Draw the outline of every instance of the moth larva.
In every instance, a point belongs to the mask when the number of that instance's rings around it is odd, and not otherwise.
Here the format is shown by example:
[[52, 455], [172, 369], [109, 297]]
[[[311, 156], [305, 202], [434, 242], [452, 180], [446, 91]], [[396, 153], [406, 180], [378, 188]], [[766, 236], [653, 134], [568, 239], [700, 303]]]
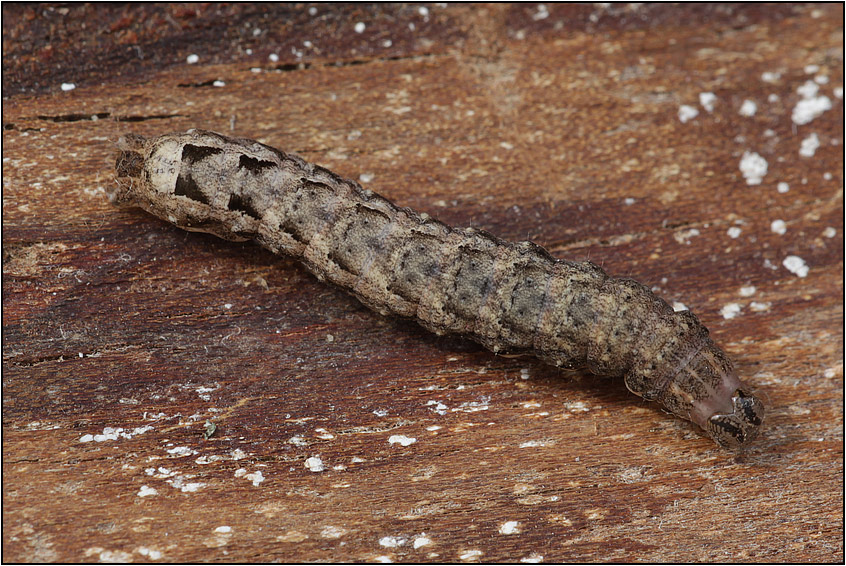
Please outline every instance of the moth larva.
[[296, 257], [316, 276], [346, 289], [374, 311], [412, 318], [432, 332], [463, 334], [496, 353], [531, 354], [555, 366], [572, 369], [584, 368], [596, 375], [623, 377], [628, 390], [698, 424], [721, 446], [738, 449], [756, 436], [765, 416], [764, 405], [737, 377], [728, 356], [710, 340], [707, 329], [688, 311], [677, 312], [636, 280], [612, 278], [594, 264], [554, 259], [546, 250], [530, 242], [509, 243], [480, 230], [452, 228], [424, 214], [401, 208], [379, 195], [318, 166], [255, 141], [232, 138], [208, 131], [191, 130], [148, 139], [132, 134], [120, 138], [116, 169], [119, 185], [113, 200], [139, 207], [186, 230], [208, 232], [228, 240], [254, 240], [271, 251]]

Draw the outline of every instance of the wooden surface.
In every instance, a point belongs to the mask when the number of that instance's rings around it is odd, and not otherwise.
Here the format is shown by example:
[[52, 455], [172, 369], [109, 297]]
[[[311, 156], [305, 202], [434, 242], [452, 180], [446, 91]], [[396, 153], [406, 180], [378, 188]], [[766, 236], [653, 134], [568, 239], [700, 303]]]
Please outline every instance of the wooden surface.
[[[37, 6], [3, 4], [3, 559], [7, 561], [699, 561], [843, 561], [843, 13], [841, 5], [520, 6], [323, 6], [217, 5]], [[251, 137], [315, 161], [397, 201], [456, 225], [473, 225], [509, 239], [533, 239], [561, 257], [592, 260], [616, 276], [631, 276], [696, 312], [734, 359], [741, 375], [766, 396], [770, 414], [764, 434], [742, 457], [720, 449], [689, 425], [628, 394], [621, 382], [571, 378], [533, 360], [496, 357], [471, 343], [429, 335], [414, 324], [375, 316], [342, 292], [321, 284], [295, 263], [257, 248], [181, 231], [141, 213], [109, 205], [115, 139], [124, 131], [153, 135], [192, 127]], [[791, 120], [803, 84], [815, 79], [834, 107], [805, 125]], [[762, 183], [749, 186], [739, 168], [744, 152], [758, 152], [769, 164]], [[814, 133], [821, 144], [812, 157], [800, 156], [801, 143]], [[791, 254], [808, 264], [803, 277], [782, 266]], [[680, 122], [681, 105], [698, 108], [698, 117]], [[746, 98], [758, 104], [753, 117], [739, 114]], [[717, 95], [712, 112], [699, 103], [707, 91]], [[206, 420], [217, 425], [211, 438], [204, 438]]]

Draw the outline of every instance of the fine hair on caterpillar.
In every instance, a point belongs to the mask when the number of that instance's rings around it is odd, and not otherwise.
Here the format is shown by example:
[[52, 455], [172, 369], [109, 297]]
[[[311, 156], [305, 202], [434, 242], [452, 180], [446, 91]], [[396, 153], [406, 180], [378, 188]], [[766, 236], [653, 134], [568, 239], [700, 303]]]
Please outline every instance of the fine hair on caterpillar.
[[529, 354], [557, 367], [586, 370], [595, 375], [621, 377], [630, 391], [699, 426], [719, 445], [736, 450], [746, 446], [759, 433], [765, 414], [763, 403], [740, 381], [728, 356], [710, 339], [708, 331], [689, 311], [675, 312], [666, 302], [632, 279], [611, 277], [593, 263], [557, 259], [532, 242], [509, 243], [481, 230], [451, 227], [425, 214], [398, 207], [383, 197], [321, 167], [258, 142], [199, 130], [147, 139], [132, 133], [120, 138], [115, 170], [119, 182], [113, 201], [138, 207], [185, 230], [211, 233], [231, 241], [253, 240], [273, 252], [298, 258], [315, 276], [340, 286], [375, 311], [413, 319], [434, 333], [464, 335], [498, 354]]

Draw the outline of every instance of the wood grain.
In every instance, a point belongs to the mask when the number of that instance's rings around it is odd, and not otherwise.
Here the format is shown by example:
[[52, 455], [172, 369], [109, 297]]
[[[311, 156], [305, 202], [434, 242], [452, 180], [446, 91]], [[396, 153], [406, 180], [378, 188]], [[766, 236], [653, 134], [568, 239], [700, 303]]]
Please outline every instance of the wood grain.
[[[841, 5], [625, 7], [538, 5], [453, 6], [339, 7], [249, 7], [243, 6], [112, 8], [4, 5], [4, 84], [16, 85], [3, 105], [3, 401], [4, 559], [11, 561], [371, 561], [622, 561], [843, 561], [843, 213], [842, 48]], [[371, 189], [452, 224], [477, 226], [512, 240], [533, 239], [560, 257], [598, 262], [612, 275], [634, 277], [695, 311], [730, 354], [743, 378], [768, 393], [768, 427], [750, 451], [736, 459], [677, 419], [641, 403], [612, 382], [573, 379], [535, 361], [494, 356], [469, 342], [433, 337], [413, 324], [377, 317], [340, 291], [321, 285], [301, 268], [254, 246], [186, 233], [139, 212], [116, 211], [104, 197], [112, 183], [113, 143], [127, 128], [147, 136], [198, 126], [262, 140], [352, 177], [364, 174]], [[799, 86], [819, 75], [834, 108], [801, 127], [790, 121]], [[744, 151], [757, 151], [770, 165], [761, 185], [747, 186], [738, 165]], [[810, 270], [801, 278], [781, 265], [789, 254], [803, 258]], [[83, 53], [95, 53], [107, 73], [86, 75]], [[800, 157], [799, 146], [813, 132], [821, 142], [813, 157]], [[699, 108], [697, 118], [682, 124], [676, 114], [683, 103]], [[718, 96], [712, 113], [698, 103], [702, 91]], [[738, 114], [745, 98], [759, 105], [753, 117]], [[203, 438], [207, 419], [218, 426], [213, 437]], [[784, 235], [770, 229], [777, 218], [787, 222]], [[183, 63], [190, 52], [201, 55], [197, 66]]]

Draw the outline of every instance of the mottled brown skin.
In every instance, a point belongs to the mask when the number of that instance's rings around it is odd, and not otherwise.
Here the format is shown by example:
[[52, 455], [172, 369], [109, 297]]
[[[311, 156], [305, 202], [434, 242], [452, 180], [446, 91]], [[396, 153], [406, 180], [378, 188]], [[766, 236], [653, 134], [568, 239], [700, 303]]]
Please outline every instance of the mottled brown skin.
[[727, 355], [710, 340], [707, 329], [688, 311], [677, 312], [648, 289], [634, 280], [612, 278], [593, 263], [558, 260], [532, 242], [509, 243], [480, 230], [452, 228], [424, 214], [398, 207], [381, 196], [314, 164], [251, 140], [235, 139], [199, 129], [147, 139], [132, 134], [122, 138], [116, 168], [119, 185], [114, 201], [137, 206], [184, 229], [211, 233], [228, 240], [254, 240], [273, 252], [297, 257], [318, 278], [345, 288], [374, 311], [411, 318], [435, 333], [464, 335], [497, 353], [530, 354], [560, 368], [585, 369], [599, 376], [623, 376], [628, 390], [698, 424], [721, 446], [740, 449], [757, 435], [765, 414], [763, 404], [740, 382]]

